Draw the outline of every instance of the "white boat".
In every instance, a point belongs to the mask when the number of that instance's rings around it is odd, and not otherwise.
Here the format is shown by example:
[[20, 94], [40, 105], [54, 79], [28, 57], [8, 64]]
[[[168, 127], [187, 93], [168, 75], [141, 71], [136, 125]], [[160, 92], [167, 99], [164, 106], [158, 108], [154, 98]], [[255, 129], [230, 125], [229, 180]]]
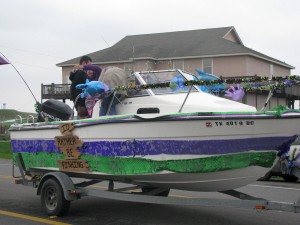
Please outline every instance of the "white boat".
[[[61, 170], [72, 176], [94, 179], [114, 180], [149, 187], [198, 191], [224, 191], [234, 189], [251, 183], [264, 175], [272, 166], [278, 153], [284, 152], [300, 132], [300, 111], [295, 110], [257, 111], [254, 107], [203, 92], [197, 86], [181, 87], [174, 91], [168, 87], [138, 90], [116, 106], [118, 115], [79, 120], [16, 124], [12, 125], [10, 129], [12, 147], [14, 156], [21, 155], [26, 169], [32, 176], [43, 173]], [[178, 76], [184, 80], [194, 80], [193, 75], [187, 73], [180, 70], [167, 71], [135, 72], [135, 85], [155, 84], [168, 82]], [[60, 127], [67, 124], [74, 126], [72, 134], [62, 135]], [[84, 144], [76, 142], [77, 136]], [[77, 149], [80, 155], [73, 154]]]

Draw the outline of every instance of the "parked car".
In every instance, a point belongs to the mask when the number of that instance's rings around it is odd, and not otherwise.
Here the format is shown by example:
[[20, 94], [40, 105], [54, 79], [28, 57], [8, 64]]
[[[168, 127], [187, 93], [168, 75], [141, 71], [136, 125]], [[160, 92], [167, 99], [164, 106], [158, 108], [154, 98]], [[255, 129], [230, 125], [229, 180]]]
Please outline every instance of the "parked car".
[[269, 172], [264, 176], [259, 179], [261, 181], [267, 181], [273, 176], [281, 176], [285, 181], [292, 182], [296, 182], [299, 178], [300, 180], [300, 137], [298, 137], [292, 144], [288, 153], [283, 155], [280, 157], [278, 157], [277, 161]]

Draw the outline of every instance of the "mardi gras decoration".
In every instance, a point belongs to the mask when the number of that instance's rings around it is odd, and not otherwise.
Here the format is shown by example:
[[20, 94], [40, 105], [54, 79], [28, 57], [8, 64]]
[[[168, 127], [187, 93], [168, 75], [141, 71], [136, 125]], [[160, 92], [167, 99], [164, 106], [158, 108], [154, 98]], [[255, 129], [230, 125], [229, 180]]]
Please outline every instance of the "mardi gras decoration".
[[[200, 86], [206, 86], [222, 84], [243, 84], [242, 86], [245, 92], [258, 91], [269, 91], [272, 89], [279, 89], [283, 87], [300, 84], [300, 76], [290, 75], [292, 76], [280, 77], [274, 77], [270, 79], [267, 77], [254, 76], [250, 78], [247, 77], [243, 78], [235, 78], [225, 79], [221, 76], [219, 80], [206, 81], [202, 80], [192, 80], [184, 81], [183, 84], [185, 86], [189, 86], [193, 85]], [[167, 82], [165, 83], [161, 83], [141, 85], [137, 85], [132, 87], [120, 86], [115, 87], [115, 91], [143, 90], [148, 89], [163, 88], [172, 86], [171, 82]]]
[[76, 85], [77, 90], [78, 89], [82, 89], [81, 99], [89, 96], [94, 97], [98, 97], [96, 98], [101, 99], [105, 97], [111, 90], [106, 84], [99, 81], [89, 81], [87, 78], [86, 83], [87, 84], [80, 84]]
[[236, 89], [235, 87], [231, 85], [229, 89], [226, 91], [224, 92], [226, 93], [225, 96], [228, 97], [232, 98], [232, 100], [237, 101], [241, 100], [244, 97], [245, 93], [243, 89], [244, 88], [241, 88], [240, 84], [237, 84], [237, 85]]
[[186, 89], [186, 86], [184, 85], [184, 81], [181, 75], [182, 74], [178, 74], [177, 76], [173, 78], [170, 82], [170, 87], [173, 92], [175, 92], [180, 89]]
[[80, 84], [76, 85], [77, 90], [78, 89], [82, 89], [82, 91], [81, 98], [85, 98], [85, 104], [90, 117], [91, 116], [93, 111], [93, 108], [98, 100], [105, 98], [111, 91], [110, 87], [104, 83], [103, 83], [99, 81], [89, 81], [87, 78], [86, 83], [87, 84]]
[[[225, 84], [223, 83], [219, 84], [213, 85], [202, 86], [198, 86], [202, 91], [215, 94], [219, 94], [223, 92], [224, 92], [225, 88]], [[207, 81], [212, 81], [219, 80], [221, 79], [217, 76], [212, 74], [209, 74], [205, 72], [200, 70], [201, 69], [196, 69], [196, 73], [197, 72], [199, 76], [198, 77], [197, 76], [198, 80]]]

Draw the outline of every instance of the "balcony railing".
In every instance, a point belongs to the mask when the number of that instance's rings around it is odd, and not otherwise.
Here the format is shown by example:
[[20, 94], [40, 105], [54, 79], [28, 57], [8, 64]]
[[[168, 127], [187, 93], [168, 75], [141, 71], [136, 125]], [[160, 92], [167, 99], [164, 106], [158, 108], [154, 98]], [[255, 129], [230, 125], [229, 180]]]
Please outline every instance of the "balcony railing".
[[49, 85], [41, 85], [41, 98], [44, 99], [63, 99], [61, 100], [71, 99], [70, 86], [70, 84], [55, 84], [53, 83]]
[[[71, 99], [70, 86], [70, 84], [55, 84], [53, 83], [49, 85], [41, 85], [41, 95], [42, 99], [60, 99], [64, 101], [67, 99]], [[277, 95], [281, 95], [282, 97], [286, 97], [294, 99], [298, 99], [300, 96], [300, 86], [296, 85], [291, 86], [293, 87], [287, 87], [280, 89], [282, 90], [277, 90]], [[263, 94], [268, 94], [268, 92], [264, 90]], [[263, 93], [258, 91], [257, 94], [261, 93], [262, 94]]]
[[298, 85], [294, 85], [290, 87], [286, 87], [285, 89], [285, 92], [287, 96], [292, 96], [297, 98], [298, 100], [300, 96], [300, 86]]

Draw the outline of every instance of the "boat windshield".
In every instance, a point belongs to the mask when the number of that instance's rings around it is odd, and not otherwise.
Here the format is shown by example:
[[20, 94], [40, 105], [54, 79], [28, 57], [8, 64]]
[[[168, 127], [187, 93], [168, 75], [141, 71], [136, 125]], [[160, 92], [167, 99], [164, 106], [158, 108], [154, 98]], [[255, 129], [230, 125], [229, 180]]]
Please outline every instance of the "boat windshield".
[[[146, 84], [156, 84], [163, 83], [176, 82], [177, 80], [178, 85], [174, 88], [173, 89], [169, 87], [155, 88], [151, 89], [155, 95], [170, 93], [177, 93], [188, 92], [189, 88], [189, 87], [181, 85], [179, 84], [188, 80], [178, 71], [162, 71], [160, 72], [149, 72], [141, 73], [139, 74]], [[197, 91], [197, 90], [194, 86], [191, 91]]]

